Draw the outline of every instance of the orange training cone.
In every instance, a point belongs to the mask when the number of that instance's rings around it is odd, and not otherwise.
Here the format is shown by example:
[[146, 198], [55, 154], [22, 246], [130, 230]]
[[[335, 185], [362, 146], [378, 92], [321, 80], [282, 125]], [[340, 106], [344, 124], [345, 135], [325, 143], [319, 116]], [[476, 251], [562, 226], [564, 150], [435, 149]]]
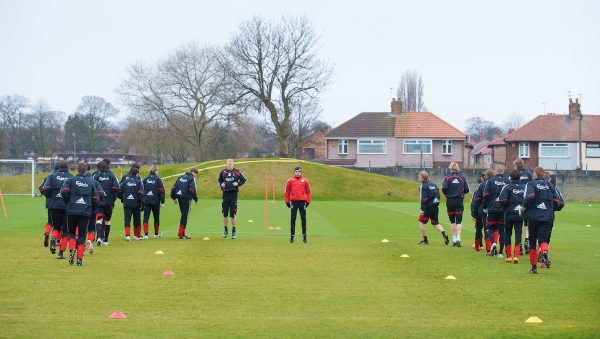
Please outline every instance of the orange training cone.
[[163, 275], [166, 276], [173, 276], [175, 275], [173, 271], [168, 270], [164, 272]]

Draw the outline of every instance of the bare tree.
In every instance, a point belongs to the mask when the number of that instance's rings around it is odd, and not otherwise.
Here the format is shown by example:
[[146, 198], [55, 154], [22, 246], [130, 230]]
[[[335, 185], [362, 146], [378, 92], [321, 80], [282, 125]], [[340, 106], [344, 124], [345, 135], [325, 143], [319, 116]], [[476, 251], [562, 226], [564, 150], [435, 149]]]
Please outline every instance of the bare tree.
[[231, 60], [231, 76], [242, 90], [242, 95], [250, 105], [260, 111], [266, 109], [277, 135], [277, 139], [280, 156], [286, 157], [290, 155], [290, 137], [292, 133], [292, 121], [294, 110], [301, 114], [301, 105], [308, 101], [318, 101], [318, 95], [330, 81], [333, 67], [317, 57], [317, 45], [319, 38], [307, 17], [283, 17], [280, 22], [269, 22], [259, 17], [255, 17], [240, 26], [239, 30], [232, 38], [226, 48]]
[[97, 139], [99, 130], [110, 128], [109, 118], [117, 114], [118, 110], [110, 103], [101, 97], [93, 96], [86, 96], [81, 99], [81, 103], [77, 108], [75, 114], [81, 117], [84, 128], [83, 135], [89, 152], [95, 152], [97, 147]]
[[508, 134], [519, 128], [523, 125], [525, 120], [523, 115], [519, 113], [515, 112], [513, 112], [513, 113], [507, 116], [504, 121], [502, 127], [503, 125], [503, 133]]
[[17, 157], [23, 157], [27, 141], [28, 141], [24, 132], [26, 128], [26, 123], [29, 105], [29, 101], [27, 98], [20, 95], [8, 95], [0, 98], [0, 131], [2, 131], [3, 136], [3, 140], [2, 144], [6, 144], [6, 148], [3, 147], [4, 152], [4, 156]]
[[468, 134], [472, 136], [474, 140], [479, 141], [483, 139], [491, 140], [496, 135], [502, 134], [502, 130], [496, 125], [492, 122], [484, 119], [480, 117], [472, 117], [466, 120], [465, 128]]
[[290, 139], [290, 146], [291, 154], [296, 157], [299, 155], [300, 150], [300, 146], [312, 132], [313, 123], [318, 120], [319, 115], [321, 111], [316, 102], [308, 100], [302, 103], [297, 103], [294, 105], [295, 109], [292, 115], [292, 126], [293, 134]]
[[403, 74], [397, 90], [397, 97], [401, 100], [403, 112], [422, 112], [427, 110], [424, 101], [423, 95], [424, 85], [420, 74], [415, 71], [406, 70]]
[[122, 83], [118, 91], [126, 104], [138, 114], [142, 114], [146, 120], [150, 122], [165, 120], [169, 131], [178, 135], [196, 149], [196, 156], [200, 161], [201, 148], [205, 139], [209, 137], [205, 132], [210, 126], [240, 112], [233, 110], [235, 99], [234, 89], [227, 71], [227, 63], [220, 48], [206, 47], [201, 48], [196, 44], [192, 43], [178, 49], [155, 67], [139, 64], [130, 66], [128, 79]]
[[62, 146], [60, 141], [62, 133], [61, 129], [64, 121], [65, 113], [58, 111], [52, 111], [46, 103], [42, 102], [38, 102], [32, 109], [32, 113], [27, 116], [27, 126], [30, 130], [33, 138], [33, 145], [34, 151], [37, 156], [45, 156], [56, 150], [58, 145]]

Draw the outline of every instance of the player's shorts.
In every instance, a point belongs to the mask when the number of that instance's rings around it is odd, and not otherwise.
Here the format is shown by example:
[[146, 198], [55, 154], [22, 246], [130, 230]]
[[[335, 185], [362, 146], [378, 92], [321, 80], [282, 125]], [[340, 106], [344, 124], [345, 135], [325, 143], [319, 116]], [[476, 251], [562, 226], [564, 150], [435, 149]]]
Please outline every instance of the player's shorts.
[[487, 220], [485, 225], [486, 227], [498, 225], [499, 226], [503, 226], [504, 224], [504, 212], [488, 212], [487, 215]]
[[464, 209], [464, 204], [463, 199], [455, 198], [450, 198], [452, 199], [447, 199], [446, 204], [447, 208], [447, 212], [451, 223], [462, 223], [462, 217]]
[[437, 225], [439, 224], [438, 220], [438, 216], [439, 210], [438, 206], [434, 206], [425, 209], [423, 214], [419, 216], [418, 221], [424, 224], [426, 224], [430, 219], [432, 225]]
[[223, 194], [222, 209], [222, 214], [224, 217], [228, 217], [228, 216], [232, 218], [236, 216], [237, 212], [238, 205], [238, 201], [237, 192], [233, 191], [235, 192], [224, 192]]
[[98, 207], [96, 216], [98, 220], [100, 217], [106, 221], [110, 221], [111, 219], [114, 207], [113, 205], [109, 205], [107, 206], [100, 206]]

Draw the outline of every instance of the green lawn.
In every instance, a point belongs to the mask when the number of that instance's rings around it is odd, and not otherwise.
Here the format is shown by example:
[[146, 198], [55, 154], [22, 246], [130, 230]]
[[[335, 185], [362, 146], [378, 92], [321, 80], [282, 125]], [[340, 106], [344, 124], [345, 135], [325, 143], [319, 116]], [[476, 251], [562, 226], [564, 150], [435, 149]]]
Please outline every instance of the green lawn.
[[[444, 247], [441, 237], [428, 225], [430, 245], [424, 248], [416, 244], [420, 239], [416, 218], [417, 202], [314, 201], [309, 207], [309, 243], [288, 244], [288, 210], [281, 200], [269, 203], [269, 227], [282, 229], [264, 231], [263, 215], [264, 200], [245, 200], [242, 192], [239, 211], [238, 240], [223, 239], [219, 200], [201, 199], [198, 207], [193, 206], [188, 232], [194, 239], [186, 241], [176, 239], [178, 210], [169, 200], [163, 211], [163, 239], [127, 243], [123, 240], [122, 207], [117, 205], [109, 247], [98, 248], [93, 256], [86, 254], [84, 267], [72, 266], [56, 259], [42, 245], [42, 234], [46, 216], [43, 198], [5, 197], [10, 220], [0, 219], [0, 337], [55, 337], [80, 335], [91, 337], [321, 337], [598, 337], [600, 330], [600, 205], [570, 204], [557, 217], [551, 249], [553, 267], [535, 276], [529, 275], [526, 257], [516, 266], [471, 250], [473, 233], [470, 221], [465, 223], [462, 248]], [[113, 311], [122, 311], [128, 318], [124, 320], [108, 320]], [[537, 315], [544, 324], [526, 324], [525, 319]], [[172, 270], [176, 276], [164, 277], [162, 272]], [[447, 275], [454, 275], [458, 280], [445, 281]], [[446, 216], [440, 218], [448, 231]], [[164, 255], [153, 254], [158, 250], [164, 251]], [[390, 243], [380, 243], [385, 237]]]

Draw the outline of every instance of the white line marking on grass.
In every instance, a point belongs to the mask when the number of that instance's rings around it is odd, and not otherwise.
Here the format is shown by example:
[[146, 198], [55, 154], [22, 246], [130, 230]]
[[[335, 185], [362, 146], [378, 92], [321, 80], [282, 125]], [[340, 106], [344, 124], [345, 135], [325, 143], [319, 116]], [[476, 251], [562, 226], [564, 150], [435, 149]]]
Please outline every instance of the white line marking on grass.
[[[272, 162], [290, 163], [294, 162], [298, 163], [299, 162], [303, 163], [307, 162], [303, 160], [291, 159], [284, 158], [282, 159], [272, 159], [258, 160], [244, 161], [236, 162], [236, 165], [243, 164], [251, 163]], [[198, 171], [201, 172], [207, 170], [218, 168], [222, 168], [221, 160], [217, 160], [221, 164], [214, 166], [199, 168]], [[188, 170], [194, 167], [205, 165], [212, 162], [217, 162], [215, 161], [211, 161], [209, 162], [203, 163], [186, 168], [183, 170]], [[185, 172], [183, 173], [175, 174], [170, 176], [162, 177], [163, 180], [178, 176], [185, 174]]]

